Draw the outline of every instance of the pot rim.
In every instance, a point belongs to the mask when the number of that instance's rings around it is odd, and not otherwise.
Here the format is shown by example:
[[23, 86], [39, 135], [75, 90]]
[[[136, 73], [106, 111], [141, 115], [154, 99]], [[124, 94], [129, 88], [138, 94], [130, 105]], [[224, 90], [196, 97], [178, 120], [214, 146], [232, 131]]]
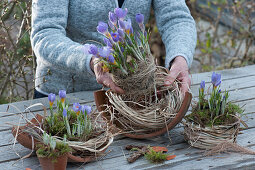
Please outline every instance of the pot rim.
[[[190, 105], [192, 97], [192, 94], [188, 92], [186, 92], [181, 107], [175, 117], [172, 121], [168, 123], [166, 127], [163, 128], [153, 132], [146, 134], [137, 134], [126, 132], [128, 133], [123, 133], [124, 136], [131, 138], [139, 139], [155, 137], [156, 136], [158, 136], [170, 130], [175, 127], [178, 123], [180, 123], [182, 119], [185, 115]], [[105, 94], [106, 91], [104, 90], [99, 90], [94, 92], [94, 96], [96, 105], [98, 110], [100, 111], [104, 111], [104, 108], [100, 106], [107, 104], [107, 97]], [[110, 120], [104, 115], [104, 116], [110, 123]], [[115, 125], [119, 128], [116, 124]]]

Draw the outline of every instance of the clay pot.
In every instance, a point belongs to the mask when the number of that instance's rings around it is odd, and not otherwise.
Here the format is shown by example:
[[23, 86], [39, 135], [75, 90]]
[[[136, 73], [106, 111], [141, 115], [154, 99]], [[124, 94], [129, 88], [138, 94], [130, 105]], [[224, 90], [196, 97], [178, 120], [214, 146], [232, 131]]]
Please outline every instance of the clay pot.
[[[176, 115], [174, 119], [167, 125], [168, 126], [157, 131], [152, 132], [148, 134], [139, 134], [127, 133], [123, 133], [124, 136], [132, 138], [141, 139], [145, 138], [149, 138], [161, 135], [165, 133], [175, 127], [183, 118], [188, 110], [189, 106], [191, 102], [192, 97], [191, 93], [187, 92], [186, 91], [185, 96], [182, 105], [179, 111]], [[106, 108], [102, 105], [110, 104], [109, 103], [108, 99], [105, 93], [107, 91], [103, 90], [99, 90], [99, 91], [94, 92], [94, 96], [96, 105], [98, 110], [100, 111], [104, 111], [105, 109]], [[108, 113], [104, 113], [103, 115], [110, 123], [110, 116]], [[121, 129], [120, 125], [116, 123], [116, 126]]]
[[[41, 142], [37, 141], [39, 140], [34, 139], [34, 148], [32, 144], [32, 139], [30, 135], [27, 133], [21, 131], [28, 126], [35, 126], [33, 125], [39, 126], [40, 123], [42, 123], [43, 118], [44, 117], [38, 114], [36, 115], [36, 119], [34, 118], [30, 121], [34, 124], [28, 123], [26, 125], [22, 126], [19, 127], [19, 129], [17, 137], [17, 141], [23, 146], [29, 149], [35, 148], [35, 145]], [[83, 162], [81, 163], [91, 162], [97, 159], [96, 158], [95, 156], [82, 157], [73, 155], [70, 153], [67, 154], [68, 160], [68, 162]], [[13, 126], [12, 131], [13, 136], [15, 137], [17, 132], [17, 126]], [[102, 153], [104, 153], [106, 149], [101, 152]], [[100, 154], [99, 152], [98, 154]]]
[[[33, 139], [32, 140], [32, 137], [26, 133], [24, 132], [22, 132], [22, 130], [29, 126], [35, 126], [33, 125], [39, 126], [39, 125], [42, 121], [43, 120], [43, 116], [42, 116], [38, 114], [37, 113], [36, 118], [34, 118], [30, 121], [34, 124], [28, 123], [24, 126], [20, 126], [19, 129], [18, 128], [18, 127], [19, 126], [13, 126], [12, 131], [13, 136], [15, 137], [17, 132], [17, 128], [19, 130], [18, 131], [17, 137], [17, 141], [23, 146], [27, 148], [32, 150], [39, 141], [35, 139]], [[34, 147], [33, 145], [33, 141], [34, 140]]]
[[38, 158], [40, 163], [43, 170], [66, 170], [68, 156], [69, 155], [65, 154], [63, 155], [62, 155], [56, 159], [56, 162], [52, 162], [52, 158], [45, 157], [41, 157], [37, 155]]

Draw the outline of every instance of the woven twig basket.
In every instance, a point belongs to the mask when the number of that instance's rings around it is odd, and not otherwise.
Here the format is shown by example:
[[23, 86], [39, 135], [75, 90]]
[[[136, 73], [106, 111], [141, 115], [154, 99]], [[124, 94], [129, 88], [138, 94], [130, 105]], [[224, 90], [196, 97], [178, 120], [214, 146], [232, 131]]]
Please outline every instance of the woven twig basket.
[[184, 126], [184, 139], [192, 146], [201, 149], [207, 149], [205, 150], [211, 149], [215, 147], [219, 144], [223, 142], [228, 142], [235, 143], [239, 131], [240, 125], [240, 121], [238, 118], [235, 123], [227, 125], [221, 125], [209, 127], [202, 127], [199, 125], [195, 124], [192, 122], [184, 121], [182, 122]]

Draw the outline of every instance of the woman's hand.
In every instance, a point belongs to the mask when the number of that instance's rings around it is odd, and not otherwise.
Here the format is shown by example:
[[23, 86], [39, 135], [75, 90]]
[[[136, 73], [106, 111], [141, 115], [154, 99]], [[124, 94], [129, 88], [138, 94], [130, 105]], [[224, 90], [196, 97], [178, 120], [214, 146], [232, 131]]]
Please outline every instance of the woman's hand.
[[184, 57], [180, 56], [177, 56], [174, 60], [170, 69], [170, 72], [165, 81], [165, 85], [167, 86], [171, 85], [174, 81], [176, 79], [180, 81], [181, 83], [180, 88], [182, 93], [185, 94], [186, 91], [187, 93], [191, 84], [191, 79], [189, 75], [189, 71], [187, 63]]
[[112, 78], [112, 74], [111, 74], [108, 72], [104, 72], [103, 69], [103, 64], [98, 58], [94, 57], [92, 57], [90, 65], [91, 69], [94, 71], [96, 78], [96, 79], [98, 83], [103, 85], [104, 86], [108, 87], [113, 91], [117, 93], [123, 94], [124, 92], [124, 90], [119, 87], [113, 82]]

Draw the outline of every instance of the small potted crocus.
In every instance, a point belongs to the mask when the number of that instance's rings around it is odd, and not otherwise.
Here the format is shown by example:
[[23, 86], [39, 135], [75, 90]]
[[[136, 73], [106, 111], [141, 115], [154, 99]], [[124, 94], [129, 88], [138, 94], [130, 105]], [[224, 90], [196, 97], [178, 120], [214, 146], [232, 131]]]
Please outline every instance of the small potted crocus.
[[65, 170], [66, 168], [67, 163], [68, 155], [67, 153], [71, 151], [70, 147], [68, 145], [65, 141], [66, 141], [66, 139], [65, 137], [62, 143], [62, 141], [58, 141], [57, 143], [56, 139], [46, 133], [43, 133], [42, 139], [43, 137], [43, 143], [37, 144], [36, 147], [37, 150], [36, 153], [40, 163], [43, 170]]
[[222, 91], [220, 87], [221, 83], [221, 75], [213, 72], [211, 79], [211, 85], [208, 89], [207, 94], [205, 92], [205, 81], [202, 81], [200, 85], [198, 102], [194, 105], [192, 109], [191, 114], [185, 116], [185, 121], [183, 121], [184, 127], [184, 135], [185, 139], [191, 146], [202, 149], [211, 149], [215, 147], [219, 144], [223, 142], [228, 142], [235, 143], [238, 133], [240, 125], [241, 120], [240, 118], [243, 111], [239, 106], [229, 101], [228, 102], [229, 95], [229, 91]]
[[[28, 120], [23, 116], [22, 118], [26, 120], [28, 124], [24, 126], [18, 126], [23, 135], [24, 136], [20, 136], [18, 132], [16, 127], [14, 127], [13, 134], [19, 143], [26, 147], [30, 149], [34, 148], [34, 143], [42, 143], [43, 133], [44, 132], [53, 136], [59, 141], [64, 141], [72, 150], [72, 152], [68, 153], [68, 162], [89, 162], [94, 160], [99, 156], [103, 155], [108, 146], [113, 142], [114, 135], [110, 132], [111, 127], [105, 120], [98, 117], [98, 112], [87, 105], [81, 105], [78, 103], [74, 103], [73, 107], [69, 107], [69, 105], [66, 100], [66, 91], [60, 89], [59, 94], [59, 100], [55, 101], [56, 99], [56, 95], [52, 93], [48, 95], [50, 115], [49, 113], [48, 115], [45, 108], [44, 116], [37, 114], [36, 117], [31, 120]], [[45, 145], [40, 145], [45, 149], [52, 149], [54, 148], [45, 147]], [[54, 103], [58, 103], [56, 108], [53, 107]], [[54, 146], [53, 144], [48, 146]], [[25, 142], [23, 142], [25, 138]], [[52, 143], [48, 142], [50, 144]]]

